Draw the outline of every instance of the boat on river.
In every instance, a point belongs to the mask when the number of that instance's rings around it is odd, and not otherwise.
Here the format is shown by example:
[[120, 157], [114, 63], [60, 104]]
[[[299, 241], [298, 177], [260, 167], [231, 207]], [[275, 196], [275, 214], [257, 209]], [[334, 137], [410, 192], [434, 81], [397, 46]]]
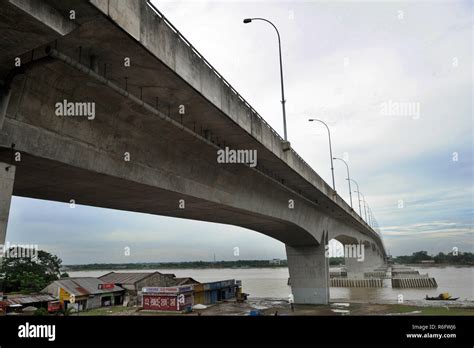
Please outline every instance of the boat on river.
[[459, 299], [459, 297], [454, 298], [448, 293], [442, 293], [435, 297], [430, 297], [427, 295], [426, 294], [425, 300], [431, 300], [448, 301], [454, 301]]

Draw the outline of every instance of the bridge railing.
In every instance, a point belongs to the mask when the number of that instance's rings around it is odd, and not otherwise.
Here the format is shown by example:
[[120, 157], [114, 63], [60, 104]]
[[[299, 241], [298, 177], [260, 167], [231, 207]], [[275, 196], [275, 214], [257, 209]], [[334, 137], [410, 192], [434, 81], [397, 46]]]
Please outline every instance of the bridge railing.
[[[235, 88], [222, 76], [202, 54], [189, 42], [186, 38], [158, 9], [150, 0], [147, 0], [147, 4], [154, 12], [177, 36], [184, 44], [188, 46], [197, 57], [201, 59], [222, 82], [245, 104], [255, 116], [259, 118], [264, 125], [283, 143], [284, 140], [275, 129], [272, 128], [265, 120], [250, 104], [243, 96], [239, 94]], [[314, 174], [318, 177], [320, 177], [313, 168], [292, 148], [289, 149], [294, 155], [299, 160]], [[381, 236], [380, 230], [372, 229]]]

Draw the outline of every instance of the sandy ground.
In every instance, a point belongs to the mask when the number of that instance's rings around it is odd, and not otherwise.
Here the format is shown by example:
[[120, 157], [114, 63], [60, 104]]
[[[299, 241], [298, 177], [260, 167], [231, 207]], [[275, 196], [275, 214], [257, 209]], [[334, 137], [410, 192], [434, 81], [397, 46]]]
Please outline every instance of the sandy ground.
[[227, 301], [208, 306], [204, 309], [195, 309], [190, 313], [163, 312], [157, 311], [141, 310], [136, 307], [127, 307], [117, 306], [97, 309], [80, 313], [80, 315], [104, 316], [163, 316], [176, 315], [180, 316], [184, 315], [189, 316], [246, 316], [254, 314], [258, 311], [258, 315], [271, 316], [290, 316], [294, 315], [301, 316], [312, 316], [317, 315], [330, 316], [353, 315], [465, 315], [474, 316], [474, 301], [457, 303], [446, 301], [417, 301], [413, 303], [407, 302], [402, 304], [392, 303], [373, 303], [338, 301], [333, 301], [328, 305], [294, 305], [293, 310], [286, 300], [265, 298], [251, 298], [243, 303], [238, 303], [234, 300]]
[[[295, 305], [293, 311], [287, 301], [279, 299], [250, 299], [244, 303], [238, 303], [232, 300], [223, 302], [209, 306], [205, 309], [194, 309], [192, 313], [184, 314], [171, 314], [172, 315], [231, 316], [245, 316], [252, 315], [251, 312], [259, 311], [260, 315], [271, 316], [275, 315], [282, 316], [289, 316], [293, 315], [304, 316], [320, 315], [327, 316], [354, 315], [474, 315], [474, 303], [459, 305], [451, 303], [445, 304], [438, 303], [434, 305], [428, 303], [423, 306], [407, 303], [402, 304], [380, 303], [359, 303], [343, 301], [337, 301], [333, 302], [329, 305]], [[113, 315], [171, 315], [168, 312], [144, 311], [136, 310], [128, 311]]]
[[[450, 311], [452, 314], [467, 315], [474, 315], [474, 304], [469, 308], [464, 307], [461, 309], [451, 304], [450, 307], [438, 307], [425, 306], [428, 311], [424, 314], [424, 309], [420, 309], [420, 307], [407, 304], [400, 305], [396, 304], [352, 303], [342, 301], [338, 302], [333, 302], [329, 305], [295, 305], [293, 311], [287, 301], [272, 299], [251, 299], [244, 303], [237, 303], [232, 301], [216, 304], [204, 310], [195, 310], [193, 314], [208, 315], [249, 315], [251, 311], [260, 310], [261, 315], [332, 315], [398, 315], [402, 314], [406, 315], [443, 314]], [[441, 310], [432, 311], [438, 308]]]

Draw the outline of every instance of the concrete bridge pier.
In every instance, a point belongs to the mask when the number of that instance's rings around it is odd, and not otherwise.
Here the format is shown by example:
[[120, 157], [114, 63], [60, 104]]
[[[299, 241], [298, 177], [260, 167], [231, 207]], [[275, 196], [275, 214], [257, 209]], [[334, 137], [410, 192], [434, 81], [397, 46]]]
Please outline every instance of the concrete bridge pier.
[[371, 244], [365, 245], [364, 243], [364, 255], [363, 259], [354, 256], [350, 257], [345, 257], [345, 264], [347, 272], [349, 278], [364, 278], [364, 272], [370, 272], [384, 264], [384, 259]]
[[0, 244], [5, 245], [7, 227], [9, 214], [14, 181], [16, 167], [12, 165], [6, 163], [0, 162]]
[[344, 259], [347, 272], [347, 277], [350, 278], [363, 278], [365, 269], [364, 261], [360, 261], [356, 258], [350, 257], [345, 257]]
[[325, 255], [325, 243], [315, 246], [299, 246], [295, 247], [286, 245], [286, 249], [292, 293], [296, 304], [329, 304], [329, 259]]

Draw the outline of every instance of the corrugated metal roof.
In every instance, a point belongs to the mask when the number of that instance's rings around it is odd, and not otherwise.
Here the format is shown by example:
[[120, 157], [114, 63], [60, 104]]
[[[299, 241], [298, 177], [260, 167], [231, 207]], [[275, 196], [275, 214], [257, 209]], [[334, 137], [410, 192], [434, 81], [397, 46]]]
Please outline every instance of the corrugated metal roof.
[[100, 279], [91, 277], [79, 277], [77, 278], [68, 278], [57, 280], [54, 283], [61, 287], [69, 293], [77, 296], [93, 294], [97, 294], [108, 293], [112, 292], [123, 291], [124, 289], [120, 287], [115, 285], [112, 289], [98, 289], [99, 284], [103, 284], [107, 283]]
[[134, 284], [154, 274], [158, 274], [172, 278], [174, 282], [173, 285], [175, 286], [191, 284], [198, 284], [199, 282], [194, 279], [190, 277], [184, 277], [176, 278], [174, 274], [163, 274], [157, 271], [155, 272], [111, 272], [104, 275], [98, 278], [107, 283], [110, 283], [126, 285], [136, 285]]
[[192, 284], [199, 284], [201, 283], [197, 281], [190, 277], [185, 277], [183, 278], [174, 278], [174, 285], [176, 286]]
[[107, 283], [124, 284], [129, 284], [133, 285], [137, 282], [147, 278], [152, 275], [162, 274], [158, 272], [141, 272], [137, 273], [127, 272], [119, 273], [113, 272], [104, 275], [98, 278]]
[[222, 288], [229, 287], [237, 286], [236, 283], [235, 279], [232, 279], [228, 280], [219, 281], [204, 283], [203, 286], [204, 290], [213, 290]]
[[20, 294], [17, 294], [13, 295], [6, 295], [7, 297], [8, 298], [3, 301], [6, 302], [8, 306], [17, 304], [21, 304], [22, 305], [35, 303], [40, 302], [45, 302], [52, 301], [56, 300], [56, 299], [48, 294], [32, 294], [24, 295]]

